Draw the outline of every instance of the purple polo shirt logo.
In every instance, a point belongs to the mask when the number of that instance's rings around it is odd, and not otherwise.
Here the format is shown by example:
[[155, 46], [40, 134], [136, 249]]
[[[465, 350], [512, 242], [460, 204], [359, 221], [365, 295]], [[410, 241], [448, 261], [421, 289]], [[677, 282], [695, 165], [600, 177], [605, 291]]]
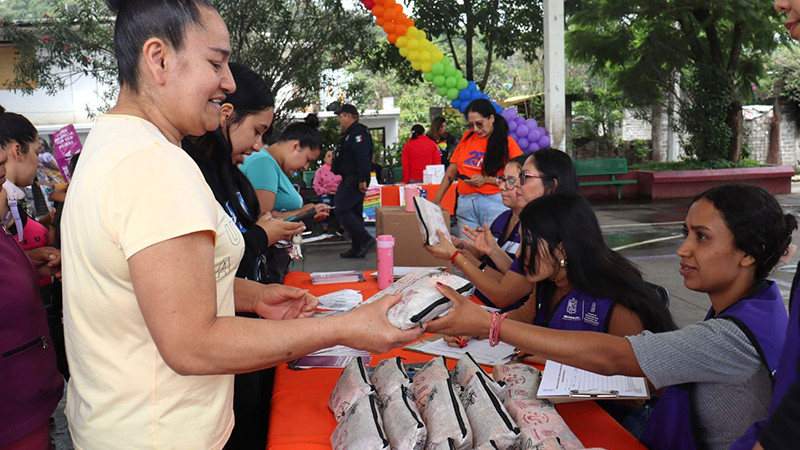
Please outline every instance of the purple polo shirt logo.
[[577, 299], [571, 297], [568, 301], [566, 312], [571, 315], [576, 314], [577, 310]]

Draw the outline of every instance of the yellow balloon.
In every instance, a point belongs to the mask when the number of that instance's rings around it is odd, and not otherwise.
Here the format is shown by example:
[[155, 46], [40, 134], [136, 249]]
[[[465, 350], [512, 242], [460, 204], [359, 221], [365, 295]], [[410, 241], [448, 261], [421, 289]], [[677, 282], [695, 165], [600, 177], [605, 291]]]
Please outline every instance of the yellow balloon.
[[407, 47], [411, 50], [419, 50], [420, 48], [420, 41], [414, 38], [409, 38], [408, 41]]
[[435, 64], [436, 63], [443, 61], [444, 57], [444, 54], [440, 51], [437, 49], [433, 55], [432, 60]]
[[407, 57], [410, 61], [415, 62], [419, 61], [421, 64], [420, 56], [420, 52], [416, 50], [409, 50], [408, 56]]
[[431, 58], [431, 54], [426, 50], [423, 50], [419, 52], [419, 57], [420, 61], [425, 62], [429, 62]]
[[398, 37], [395, 45], [399, 48], [407, 47], [408, 43], [408, 39], [407, 35], [403, 35]]
[[398, 50], [400, 55], [404, 57], [408, 57], [409, 52], [408, 47], [400, 47]]
[[422, 63], [418, 61], [413, 61], [412, 63], [412, 67], [413, 69], [418, 71], [421, 70], [422, 66]]
[[407, 36], [410, 38], [408, 39], [416, 38], [416, 33], [419, 31], [417, 27], [413, 26], [410, 26], [407, 31]]
[[426, 73], [430, 72], [432, 67], [432, 63], [428, 61], [421, 63], [421, 68], [422, 72]]

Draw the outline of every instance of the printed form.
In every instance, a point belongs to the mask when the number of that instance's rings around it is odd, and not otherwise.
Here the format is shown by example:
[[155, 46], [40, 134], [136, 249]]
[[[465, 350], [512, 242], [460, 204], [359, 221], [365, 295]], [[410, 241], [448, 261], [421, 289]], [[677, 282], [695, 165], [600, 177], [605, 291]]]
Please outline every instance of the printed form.
[[601, 375], [577, 368], [547, 360], [537, 396], [541, 398], [598, 399], [649, 399], [649, 394], [645, 378], [639, 377], [631, 377], [619, 375], [613, 376], [607, 376]]

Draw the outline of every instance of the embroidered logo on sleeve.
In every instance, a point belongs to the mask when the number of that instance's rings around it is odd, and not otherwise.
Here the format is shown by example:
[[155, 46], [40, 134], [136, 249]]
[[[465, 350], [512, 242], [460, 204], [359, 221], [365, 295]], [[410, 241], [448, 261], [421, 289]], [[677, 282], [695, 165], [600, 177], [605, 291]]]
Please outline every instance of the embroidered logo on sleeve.
[[358, 144], [359, 143], [363, 142], [363, 136], [359, 136], [361, 135], [357, 136], [356, 135], [355, 140]]

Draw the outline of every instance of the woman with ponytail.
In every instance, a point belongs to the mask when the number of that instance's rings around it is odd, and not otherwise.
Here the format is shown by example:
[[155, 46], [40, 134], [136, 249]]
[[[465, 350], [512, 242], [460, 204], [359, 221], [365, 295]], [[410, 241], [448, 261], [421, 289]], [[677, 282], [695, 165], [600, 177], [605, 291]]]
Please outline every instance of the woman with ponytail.
[[289, 239], [304, 229], [303, 224], [273, 219], [268, 212], [262, 212], [254, 189], [246, 177], [236, 168], [246, 156], [261, 148], [264, 136], [269, 132], [274, 116], [274, 98], [260, 76], [241, 63], [232, 62], [229, 66], [237, 87], [235, 92], [227, 94], [221, 108], [219, 128], [200, 137], [186, 137], [181, 145], [198, 165], [217, 201], [236, 224], [243, 235], [245, 243], [245, 251], [236, 276], [261, 282], [263, 274], [258, 265], [259, 256], [280, 239]]
[[[116, 104], [96, 121], [84, 144], [77, 175], [69, 187], [62, 220], [64, 299], [64, 324], [71, 375], [65, 410], [75, 448], [224, 448], [234, 426], [233, 375], [268, 368], [320, 349], [340, 344], [381, 353], [421, 336], [420, 330], [401, 331], [389, 323], [385, 313], [400, 297], [392, 296], [338, 316], [310, 319], [319, 301], [306, 291], [289, 286], [265, 285], [235, 276], [246, 247], [244, 236], [219, 200], [227, 200], [211, 190], [196, 162], [180, 146], [185, 136], [202, 136], [223, 127], [223, 148], [230, 143], [230, 162], [236, 161], [235, 150], [255, 147], [268, 122], [223, 105], [238, 88], [228, 64], [231, 53], [230, 37], [224, 21], [208, 0], [109, 0], [109, 6], [115, 14], [114, 48], [119, 70], [120, 90]], [[245, 118], [238, 123], [232, 114], [221, 121], [223, 110]], [[256, 313], [262, 318], [239, 317], [234, 313]], [[249, 210], [251, 220], [259, 216], [255, 209]], [[242, 136], [234, 131], [250, 129]]]
[[509, 134], [508, 124], [502, 116], [497, 113], [492, 103], [485, 99], [476, 99], [470, 103], [465, 112], [469, 127], [454, 151], [433, 203], [439, 204], [452, 183], [459, 179], [457, 190], [459, 196], [456, 210], [457, 222], [457, 232], [460, 237], [464, 226], [476, 229], [484, 223], [492, 223], [496, 217], [505, 210], [497, 183], [497, 177], [503, 174], [503, 170], [508, 161], [522, 154], [521, 149]]
[[423, 126], [419, 124], [415, 124], [412, 128], [410, 138], [403, 147], [402, 154], [403, 184], [423, 182], [423, 173], [427, 165], [435, 165], [440, 164], [440, 155], [438, 147], [432, 139], [426, 135]]

